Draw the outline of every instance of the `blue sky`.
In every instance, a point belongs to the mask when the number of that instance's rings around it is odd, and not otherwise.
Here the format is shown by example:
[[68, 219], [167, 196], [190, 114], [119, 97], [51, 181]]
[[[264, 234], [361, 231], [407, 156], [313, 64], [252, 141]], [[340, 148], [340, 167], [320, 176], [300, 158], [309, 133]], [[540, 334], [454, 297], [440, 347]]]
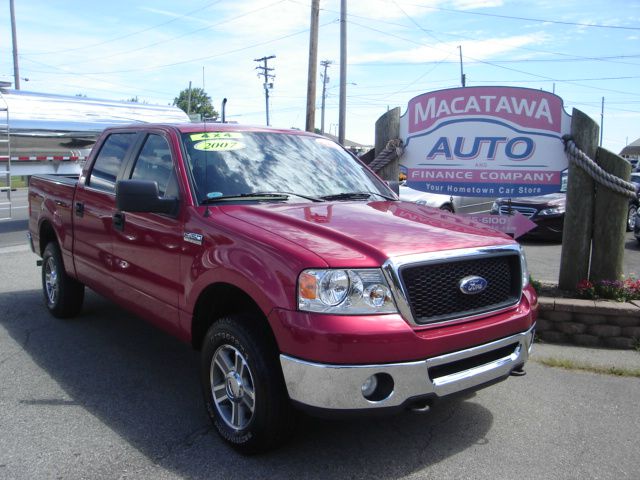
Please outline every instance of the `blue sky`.
[[[404, 112], [409, 99], [427, 91], [460, 86], [459, 45], [462, 49], [467, 86], [504, 85], [552, 90], [563, 98], [567, 112], [577, 107], [600, 123], [601, 105], [604, 96], [604, 146], [616, 152], [640, 136], [640, 0], [589, 1], [441, 0], [348, 0], [347, 138], [366, 144], [373, 143], [375, 122], [388, 108], [400, 106]], [[80, 0], [15, 0], [20, 69], [23, 90], [125, 100], [134, 96], [149, 103], [168, 104], [190, 83], [207, 91], [218, 111], [223, 97], [228, 97], [227, 118], [243, 123], [265, 124], [264, 92], [254, 59], [275, 54], [270, 63], [276, 75], [270, 101], [271, 125], [304, 129], [308, 60], [310, 0], [184, 0], [180, 2], [161, 0], [98, 1]], [[339, 0], [320, 0], [319, 60], [330, 60], [325, 130], [337, 131], [339, 67]], [[13, 81], [9, 3], [4, 2], [0, 16], [0, 80]], [[320, 127], [320, 112], [318, 108], [315, 126]], [[319, 80], [317, 102], [319, 107], [321, 93]]]

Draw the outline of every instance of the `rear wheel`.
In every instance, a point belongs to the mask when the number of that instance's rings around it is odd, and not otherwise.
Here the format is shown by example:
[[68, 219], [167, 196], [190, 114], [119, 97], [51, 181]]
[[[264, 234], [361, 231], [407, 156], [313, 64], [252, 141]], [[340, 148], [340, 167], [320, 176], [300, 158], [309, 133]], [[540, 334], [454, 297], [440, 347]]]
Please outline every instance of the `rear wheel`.
[[72, 317], [78, 314], [82, 307], [84, 296], [84, 285], [66, 274], [60, 251], [58, 244], [54, 242], [50, 242], [46, 247], [42, 257], [43, 261], [42, 266], [42, 282], [45, 304], [50, 313], [57, 318], [65, 318]]
[[220, 319], [214, 323], [205, 336], [202, 352], [201, 379], [206, 406], [210, 417], [219, 434], [238, 451], [247, 454], [260, 452], [275, 448], [290, 436], [292, 421], [292, 414], [278, 359], [278, 354], [269, 332], [265, 332], [259, 320], [243, 314]]

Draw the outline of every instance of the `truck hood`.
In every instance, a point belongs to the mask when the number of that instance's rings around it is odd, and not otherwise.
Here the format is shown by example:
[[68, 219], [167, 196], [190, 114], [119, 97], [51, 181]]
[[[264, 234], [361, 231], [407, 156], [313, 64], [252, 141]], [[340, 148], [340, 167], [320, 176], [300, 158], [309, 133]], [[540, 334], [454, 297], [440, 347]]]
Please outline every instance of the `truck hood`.
[[338, 267], [379, 266], [388, 258], [406, 255], [463, 248], [513, 244], [513, 239], [478, 223], [443, 211], [407, 202], [382, 201], [378, 202], [327, 202], [320, 204], [304, 204], [230, 205], [221, 208], [227, 215], [259, 227], [273, 234], [283, 237], [320, 256], [329, 266]]

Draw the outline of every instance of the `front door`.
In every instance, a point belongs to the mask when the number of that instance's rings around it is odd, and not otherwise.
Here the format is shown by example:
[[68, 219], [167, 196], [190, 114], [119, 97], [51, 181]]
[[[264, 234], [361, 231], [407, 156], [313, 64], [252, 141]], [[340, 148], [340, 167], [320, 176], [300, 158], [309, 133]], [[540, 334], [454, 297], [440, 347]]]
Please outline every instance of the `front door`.
[[[116, 295], [135, 311], [160, 327], [174, 333], [178, 333], [178, 300], [183, 288], [180, 276], [180, 250], [183, 242], [182, 223], [179, 215], [173, 216], [164, 214], [123, 212], [115, 212], [119, 217], [112, 230], [113, 240], [113, 263]], [[130, 179], [151, 180], [157, 183], [160, 197], [181, 197], [174, 160], [174, 155], [166, 138], [162, 132], [149, 132], [146, 136], [139, 151], [133, 160], [131, 168], [126, 169]]]

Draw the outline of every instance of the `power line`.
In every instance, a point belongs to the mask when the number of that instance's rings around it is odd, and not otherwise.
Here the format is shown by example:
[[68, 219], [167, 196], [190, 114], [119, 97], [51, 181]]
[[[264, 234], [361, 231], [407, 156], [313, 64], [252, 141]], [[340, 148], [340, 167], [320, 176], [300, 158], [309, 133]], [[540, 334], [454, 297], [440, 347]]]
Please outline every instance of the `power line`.
[[[619, 59], [634, 58], [640, 58], [640, 54], [635, 54], [631, 55], [602, 56], [596, 57], [582, 57], [578, 56], [571, 58], [555, 58], [533, 59], [496, 60], [491, 61], [494, 63], [499, 64], [537, 63], [554, 63], [558, 62], [563, 63], [594, 61], [603, 61]], [[349, 64], [354, 66], [375, 67], [402, 66], [417, 65], [426, 62], [360, 62]], [[443, 64], [458, 64], [456, 59], [451, 61], [442, 61]], [[636, 66], [640, 66], [640, 64], [636, 63], [614, 62], [620, 64], [626, 64]], [[465, 65], [472, 65], [480, 62], [470, 61], [465, 61]]]
[[[59, 72], [53, 71], [44, 71], [29, 69], [30, 72], [43, 73], [49, 75], [58, 75], [75, 76], [91, 80], [95, 80], [88, 76], [92, 74], [86, 74], [74, 72], [69, 72], [53, 66], [31, 59], [24, 59], [28, 62], [44, 66], [44, 67], [53, 68], [60, 70]], [[147, 92], [162, 95], [168, 95], [174, 98], [174, 94], [171, 94], [164, 92], [136, 87], [135, 91], [142, 92]], [[108, 80], [100, 79], [105, 83], [129, 89], [129, 86]], [[112, 93], [117, 93], [110, 90], [107, 90], [91, 87], [92, 90], [101, 91], [108, 91]]]
[[[544, 50], [534, 49], [522, 46], [516, 46], [515, 49], [528, 51], [536, 53], [541, 53], [553, 55], [580, 58], [587, 60], [594, 60], [615, 63], [628, 64], [625, 62], [617, 62], [610, 60], [618, 57], [582, 57], [560, 52], [552, 52]], [[426, 29], [422, 27], [410, 16], [403, 10], [395, 0], [392, 1], [395, 5], [408, 19], [412, 23], [425, 33], [441, 43], [445, 43], [435, 36], [435, 31]], [[354, 14], [350, 14], [349, 17], [354, 18], [358, 18], [372, 22], [381, 23], [387, 25], [397, 26], [408, 29], [407, 25], [380, 19], [364, 16]], [[480, 39], [463, 35], [444, 32], [437, 32], [437, 33], [458, 39], [462, 39], [474, 41], [480, 41]], [[426, 45], [396, 36], [396, 38], [402, 39], [422, 46]], [[320, 9], [331, 13], [340, 13], [338, 11], [327, 9]], [[288, 0], [293, 3], [302, 4], [299, 0]], [[636, 54], [631, 56], [618, 56], [621, 58], [636, 57]], [[363, 27], [363, 26], [356, 23], [350, 20], [350, 22]], [[387, 32], [382, 32], [393, 36]], [[424, 8], [430, 7], [420, 6]], [[637, 65], [633, 63], [629, 65]]]
[[[155, 42], [133, 49], [129, 48], [125, 50], [108, 55], [101, 56], [100, 59], [102, 60], [115, 57], [119, 57], [167, 43], [207, 30], [211, 29], [222, 24], [227, 24], [239, 19], [250, 15], [262, 10], [270, 8], [287, 0], [279, 0], [270, 4], [244, 13], [228, 19], [193, 30]], [[95, 58], [88, 58], [85, 60], [75, 61], [70, 64], [61, 64], [57, 66], [76, 65], [86, 63], [95, 63]]]
[[[307, 33], [309, 28], [269, 40], [242, 47], [216, 54], [193, 58], [167, 64], [154, 65], [146, 67], [110, 71], [86, 72], [86, 74], [95, 75], [101, 75], [121, 73], [127, 73], [143, 71], [152, 71], [157, 69], [199, 62], [232, 54], [267, 45], [292, 37]], [[335, 23], [335, 21], [331, 21], [321, 25], [320, 27]]]
[[[548, 81], [555, 82], [561, 82], [553, 78], [502, 65], [472, 57], [469, 57], [477, 63], [483, 64], [506, 70], [515, 72], [527, 75]], [[399, 38], [410, 43], [417, 44], [421, 46], [438, 50], [443, 50], [438, 48], [433, 47], [408, 39], [371, 27], [351, 21], [350, 23], [354, 24], [362, 28], [374, 31], [384, 35], [390, 36], [395, 38]], [[640, 96], [640, 94], [630, 92], [626, 92], [612, 89], [608, 89], [601, 87], [596, 87], [588, 85], [583, 85], [572, 82], [563, 82], [566, 83], [576, 85], [581, 87], [630, 95]]]
[[587, 23], [575, 22], [534, 18], [494, 14], [464, 10], [449, 9], [447, 8], [412, 4], [412, 6], [458, 14], [464, 14], [506, 19], [515, 20], [534, 22], [576, 26], [585, 27], [630, 30], [640, 30], [640, 27], [633, 27]]
[[216, 0], [209, 3], [204, 6], [184, 14], [162, 23], [123, 35], [116, 37], [107, 40], [92, 44], [74, 48], [55, 51], [39, 52], [32, 52], [27, 55], [46, 55], [64, 53], [79, 51], [100, 46], [137, 35], [169, 24], [186, 17], [193, 15], [193, 14], [206, 9], [222, 1], [223, 0]]

